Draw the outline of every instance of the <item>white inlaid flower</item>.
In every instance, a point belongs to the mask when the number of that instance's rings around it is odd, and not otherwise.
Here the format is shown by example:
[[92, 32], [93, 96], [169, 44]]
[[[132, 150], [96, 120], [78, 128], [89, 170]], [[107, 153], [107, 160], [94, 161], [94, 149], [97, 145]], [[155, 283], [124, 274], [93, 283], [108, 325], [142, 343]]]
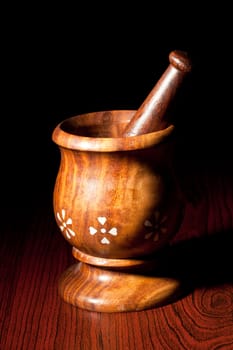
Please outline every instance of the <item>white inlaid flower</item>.
[[59, 212], [56, 213], [57, 217], [58, 221], [59, 219], [60, 224], [59, 226], [62, 232], [66, 232], [65, 233], [68, 239], [71, 239], [71, 236], [75, 236], [75, 232], [72, 229], [68, 227], [68, 225], [72, 225], [72, 220], [71, 218], [67, 218], [66, 220], [66, 214], [65, 209], [62, 209], [61, 211], [61, 215]]
[[[106, 222], [107, 222], [107, 218], [103, 216], [99, 216], [97, 219], [100, 225], [98, 228], [96, 228], [92, 226], [89, 227], [89, 232], [91, 235], [95, 235], [98, 231], [99, 232], [102, 234], [109, 234], [113, 236], [117, 236], [118, 232], [116, 227], [113, 227], [109, 229], [105, 226]], [[107, 237], [103, 237], [100, 242], [103, 244], [110, 244], [110, 242], [108, 238]]]
[[166, 222], [167, 218], [167, 216], [162, 216], [161, 218], [161, 214], [159, 211], [155, 211], [154, 215], [153, 216], [149, 221], [149, 219], [145, 220], [144, 225], [146, 228], [148, 232], [146, 233], [144, 238], [147, 239], [149, 239], [153, 237], [153, 241], [158, 241], [161, 235], [167, 232], [167, 228], [164, 226]]

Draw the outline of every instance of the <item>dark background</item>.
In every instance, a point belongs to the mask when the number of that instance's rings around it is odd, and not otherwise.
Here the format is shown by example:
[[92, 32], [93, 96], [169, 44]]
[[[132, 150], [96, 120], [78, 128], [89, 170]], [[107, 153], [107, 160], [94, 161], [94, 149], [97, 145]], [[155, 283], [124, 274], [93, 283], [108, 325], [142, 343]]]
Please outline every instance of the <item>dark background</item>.
[[173, 117], [177, 128], [178, 138], [177, 151], [183, 161], [190, 169], [199, 167], [201, 172], [203, 164], [210, 164], [215, 171], [228, 172], [232, 161], [232, 133], [231, 129], [232, 105], [231, 21], [228, 9], [220, 7], [203, 9], [195, 7], [193, 3], [189, 3], [188, 8], [178, 8], [176, 3], [173, 10], [167, 2], [163, 8], [159, 8], [156, 4], [132, 6], [114, 5], [94, 5], [89, 3], [81, 8], [58, 5], [51, 8], [42, 5], [33, 7], [19, 5], [6, 10], [6, 16], [2, 32], [2, 105], [1, 128], [1, 169], [2, 185], [1, 206], [19, 209], [26, 207], [34, 207], [52, 200], [52, 191], [60, 160], [58, 148], [51, 140], [52, 131], [59, 122], [70, 116], [93, 111], [113, 109], [137, 109], [167, 67], [169, 51], [178, 49], [187, 51], [193, 60], [193, 70], [184, 83], [173, 104]]

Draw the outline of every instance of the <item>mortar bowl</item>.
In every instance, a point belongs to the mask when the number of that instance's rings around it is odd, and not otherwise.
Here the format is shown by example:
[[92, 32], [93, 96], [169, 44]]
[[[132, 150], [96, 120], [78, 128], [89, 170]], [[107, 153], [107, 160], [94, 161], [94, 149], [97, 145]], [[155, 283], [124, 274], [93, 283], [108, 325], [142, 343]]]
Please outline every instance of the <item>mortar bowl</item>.
[[[176, 280], [163, 280], [162, 285], [167, 292], [162, 297], [148, 295], [145, 301], [129, 298], [134, 294], [147, 282], [147, 287], [155, 292], [159, 283], [161, 288], [161, 277], [147, 276], [147, 272], [142, 270], [148, 267], [148, 261], [154, 261], [156, 254], [169, 244], [170, 240], [176, 233], [182, 220], [183, 206], [176, 183], [173, 167], [174, 133], [175, 126], [171, 125], [163, 130], [133, 137], [121, 137], [122, 132], [136, 111], [132, 110], [113, 110], [82, 114], [63, 120], [53, 131], [52, 138], [59, 148], [61, 156], [60, 164], [54, 188], [53, 203], [55, 219], [62, 234], [72, 247], [73, 256], [79, 261], [64, 272], [59, 284], [59, 291], [64, 300], [79, 307], [94, 311], [105, 311], [109, 312], [139, 310], [153, 306], [165, 299], [180, 286]], [[125, 287], [126, 277], [131, 285], [131, 292], [126, 293]], [[140, 268], [140, 273], [133, 270]], [[103, 293], [99, 296], [100, 287]], [[118, 297], [114, 294], [117, 288]]]

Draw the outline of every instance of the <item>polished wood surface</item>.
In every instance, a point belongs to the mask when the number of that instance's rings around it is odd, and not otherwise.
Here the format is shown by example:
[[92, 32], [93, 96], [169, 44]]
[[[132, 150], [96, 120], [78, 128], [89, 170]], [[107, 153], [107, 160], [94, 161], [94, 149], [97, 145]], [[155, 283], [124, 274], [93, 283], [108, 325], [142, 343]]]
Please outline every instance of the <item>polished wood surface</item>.
[[216, 349], [233, 350], [233, 278], [232, 274], [233, 210], [232, 169], [214, 164], [207, 166], [207, 162], [198, 168], [193, 160], [181, 173], [186, 206], [185, 215], [181, 228], [172, 243], [172, 263], [166, 267], [170, 274], [178, 275], [190, 284], [187, 293], [174, 302], [164, 306], [137, 312], [105, 313], [91, 312], [77, 308], [63, 301], [58, 294], [58, 281], [62, 272], [74, 262], [70, 246], [61, 235], [54, 218], [51, 198], [35, 207], [12, 208], [2, 207], [1, 238], [0, 253], [1, 259], [0, 350], [51, 350], [55, 349], [68, 350], [102, 350], [123, 350], [127, 349], [144, 350], [184, 349], [191, 350]]
[[169, 244], [171, 237], [175, 235], [183, 217], [183, 204], [173, 168], [174, 126], [170, 126], [162, 130], [129, 138], [121, 137], [121, 133], [134, 111], [120, 110], [102, 111], [79, 115], [66, 119], [55, 128], [52, 138], [59, 148], [61, 155], [60, 167], [57, 176], [53, 194], [54, 216], [63, 236], [73, 248], [74, 257], [83, 262], [72, 266], [62, 276], [59, 286], [59, 291], [64, 300], [87, 310], [105, 312], [133, 311], [147, 309], [171, 299], [180, 287], [179, 279], [162, 274], [160, 270], [169, 258], [160, 259], [154, 254]]
[[123, 136], [132, 136], [145, 134], [163, 129], [171, 123], [166, 114], [168, 108], [175, 96], [177, 91], [184, 79], [187, 73], [191, 71], [191, 60], [187, 54], [189, 53], [178, 50], [174, 50], [169, 55], [169, 65], [159, 80], [145, 99], [123, 132]]

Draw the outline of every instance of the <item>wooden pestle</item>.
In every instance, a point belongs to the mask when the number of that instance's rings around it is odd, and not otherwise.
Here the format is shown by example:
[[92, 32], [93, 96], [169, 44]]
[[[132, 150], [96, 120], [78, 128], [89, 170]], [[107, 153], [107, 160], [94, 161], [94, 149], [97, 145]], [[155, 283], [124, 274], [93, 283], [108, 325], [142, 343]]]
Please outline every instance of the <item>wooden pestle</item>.
[[169, 55], [169, 60], [170, 64], [159, 80], [130, 121], [123, 133], [123, 137], [139, 135], [160, 130], [167, 126], [167, 121], [164, 120], [165, 113], [177, 90], [186, 74], [191, 71], [191, 62], [186, 52], [178, 50], [174, 50]]

